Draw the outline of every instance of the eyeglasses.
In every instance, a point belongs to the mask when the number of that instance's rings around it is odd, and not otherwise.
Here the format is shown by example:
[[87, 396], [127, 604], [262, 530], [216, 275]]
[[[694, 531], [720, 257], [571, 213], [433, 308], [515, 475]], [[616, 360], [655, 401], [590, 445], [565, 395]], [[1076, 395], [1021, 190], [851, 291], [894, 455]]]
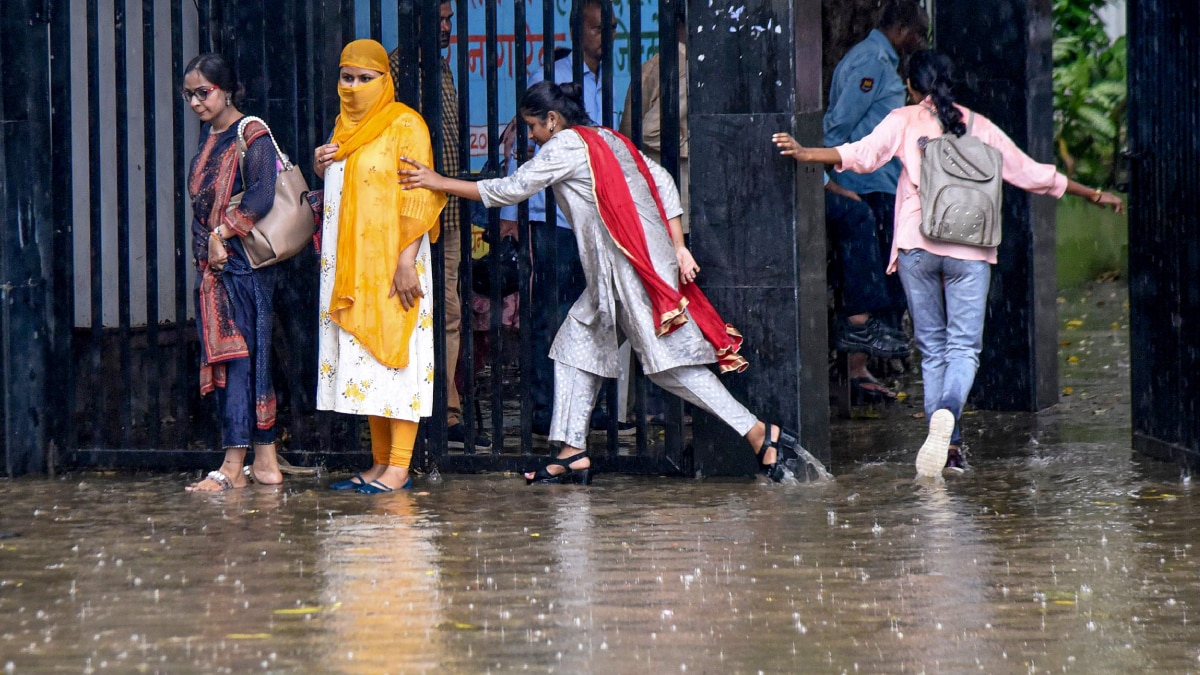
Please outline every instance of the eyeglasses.
[[182, 89], [180, 93], [185, 104], [190, 104], [193, 97], [203, 103], [213, 91], [220, 88], [216, 86], [209, 86], [207, 87], [199, 87], [194, 90]]

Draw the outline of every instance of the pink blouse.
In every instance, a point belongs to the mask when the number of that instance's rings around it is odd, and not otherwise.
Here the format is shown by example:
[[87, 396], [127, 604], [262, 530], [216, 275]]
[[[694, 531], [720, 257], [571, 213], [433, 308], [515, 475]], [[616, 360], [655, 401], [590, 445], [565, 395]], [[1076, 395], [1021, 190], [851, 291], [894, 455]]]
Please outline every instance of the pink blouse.
[[[856, 142], [844, 144], [836, 148], [842, 160], [836, 170], [868, 173], [876, 170], [897, 156], [903, 165], [897, 188], [893, 245], [887, 270], [889, 274], [896, 270], [898, 250], [923, 249], [933, 254], [965, 260], [983, 260], [995, 265], [997, 258], [996, 248], [986, 248], [937, 241], [926, 238], [920, 233], [921, 213], [919, 186], [922, 149], [918, 141], [942, 135], [941, 125], [928, 98], [920, 105], [911, 105], [894, 110], [867, 136]], [[1069, 180], [1051, 164], [1038, 163], [1027, 155], [998, 127], [983, 115], [975, 114], [971, 133], [1001, 152], [1003, 157], [1003, 179], [1012, 185], [1037, 194], [1049, 194], [1060, 199], [1065, 192]], [[964, 124], [968, 122], [971, 112], [963, 106], [957, 106], [962, 111]]]

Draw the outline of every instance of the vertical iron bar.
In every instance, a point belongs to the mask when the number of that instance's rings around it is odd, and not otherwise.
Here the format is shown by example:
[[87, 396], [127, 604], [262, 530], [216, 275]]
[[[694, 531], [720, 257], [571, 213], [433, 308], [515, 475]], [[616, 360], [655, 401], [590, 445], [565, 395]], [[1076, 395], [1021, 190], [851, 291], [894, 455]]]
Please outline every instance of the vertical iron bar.
[[582, 83], [583, 72], [582, 27], [583, 22], [584, 0], [572, 0], [572, 10], [570, 14], [570, 24], [572, 67], [572, 81]]
[[[188, 297], [188, 266], [190, 262], [190, 231], [185, 200], [186, 180], [186, 171], [184, 123], [185, 107], [181, 97], [172, 96], [174, 168], [173, 174], [174, 194], [174, 270], [175, 302], [174, 343], [176, 352], [175, 393], [175, 444], [183, 443], [183, 430], [188, 428], [187, 411], [189, 395], [188, 381], [191, 383], [188, 353], [189, 322], [187, 313]], [[171, 0], [171, 27], [172, 79], [173, 85], [183, 74], [183, 23], [182, 0]]]
[[[612, 0], [601, 0], [600, 6], [601, 14], [601, 45], [602, 51], [599, 69], [601, 92], [601, 120], [594, 120], [604, 126], [615, 129], [613, 121], [613, 87], [612, 76], [613, 54], [613, 13]], [[619, 387], [620, 379], [608, 381], [604, 389], [607, 413], [607, 453], [610, 458], [616, 458], [619, 453], [618, 422], [621, 416]], [[636, 355], [631, 355], [631, 361], [636, 359]]]
[[[127, 65], [127, 8], [125, 0], [114, 0], [114, 51], [116, 127], [117, 237], [117, 266], [120, 381], [127, 384], [132, 383], [131, 342], [131, 316], [129, 166], [128, 74]], [[134, 387], [126, 386], [119, 389], [119, 419], [123, 447], [131, 448], [132, 428], [132, 398]]]
[[630, 73], [630, 85], [629, 92], [631, 116], [630, 123], [630, 137], [636, 146], [641, 147], [642, 139], [642, 90], [641, 85], [642, 51], [641, 31], [642, 25], [641, 0], [634, 0], [630, 5], [629, 35]]
[[[500, 295], [500, 283], [498, 255], [499, 229], [499, 209], [489, 209], [488, 232], [493, 254], [489, 268], [491, 287], [491, 322], [490, 331], [491, 339], [489, 359], [491, 363], [492, 391], [491, 417], [492, 421], [492, 453], [497, 455], [503, 444], [503, 375], [501, 353], [501, 335], [502, 299]], [[488, 147], [489, 162], [499, 167], [498, 79], [497, 53], [498, 29], [497, 2], [486, 2], [486, 19], [485, 68], [488, 97], [487, 101]]]
[[602, 108], [602, 119], [598, 121], [603, 125], [612, 128], [616, 128], [614, 121], [613, 65], [614, 61], [614, 16], [612, 0], [602, 0], [601, 8], [602, 52], [600, 69]]
[[[679, 90], [679, 71], [676, 20], [678, 3], [686, 0], [659, 0], [659, 31], [660, 121], [661, 164], [671, 175], [678, 186], [680, 177]], [[684, 416], [683, 401], [664, 392], [662, 397], [666, 408], [664, 415], [666, 424], [665, 447], [666, 457], [682, 466], [684, 427]]]
[[[58, 417], [51, 422], [50, 438], [55, 442], [60, 452], [72, 452], [77, 449], [76, 402], [73, 339], [75, 321], [74, 214], [72, 200], [66, 197], [53, 200], [53, 216], [56, 224], [53, 245], [54, 272], [52, 350], [54, 366], [51, 370], [49, 395], [52, 408], [58, 408]], [[51, 14], [50, 40], [53, 57], [51, 63], [52, 136], [53, 142], [52, 171], [61, 195], [72, 195], [74, 190], [72, 165], [73, 143], [72, 139], [71, 54], [72, 46], [69, 11], [56, 11]], [[54, 463], [48, 466], [53, 475]]]
[[157, 448], [160, 442], [160, 399], [162, 384], [167, 378], [159, 358], [158, 331], [159, 312], [157, 178], [156, 96], [155, 59], [156, 55], [154, 35], [155, 31], [154, 0], [142, 0], [143, 39], [143, 104], [144, 124], [143, 128], [145, 187], [146, 341], [145, 361], [152, 372], [149, 378], [148, 404], [146, 421], [148, 430], [147, 441], [150, 448]]
[[[460, 232], [462, 256], [460, 262], [460, 297], [464, 298], [461, 309], [462, 315], [460, 338], [460, 360], [464, 363], [463, 378], [464, 385], [460, 401], [462, 410], [461, 421], [464, 426], [465, 443], [466, 449], [473, 449], [476, 431], [476, 368], [473, 311], [471, 300], [473, 278], [471, 261], [472, 237], [471, 203], [464, 200], [460, 204]], [[470, 0], [457, 0], [456, 7], [457, 23], [455, 33], [457, 79], [459, 90], [458, 109], [460, 167], [460, 177], [470, 173], [471, 146], [470, 105], [470, 82], [469, 51], [470, 37], [469, 16]]]
[[[382, 42], [382, 4], [381, 0], [369, 0], [369, 27], [371, 39]], [[421, 3], [414, 3], [419, 6]]]
[[[629, 25], [630, 85], [628, 94], [630, 115], [629, 124], [631, 139], [637, 148], [642, 146], [642, 90], [641, 86], [642, 54], [641, 29], [642, 25], [641, 0], [634, 0], [629, 7]], [[635, 358], [631, 360], [630, 380], [634, 388], [634, 407], [636, 431], [635, 454], [640, 457], [646, 454], [649, 439], [646, 420], [647, 400], [647, 382], [639, 359]], [[612, 69], [608, 68], [605, 73], [611, 73]]]
[[[531, 375], [534, 356], [532, 341], [532, 303], [530, 294], [532, 266], [531, 251], [532, 237], [529, 220], [528, 201], [523, 201], [518, 206], [518, 281], [520, 371], [519, 376], [519, 390], [520, 444], [523, 454], [529, 454], [532, 449], [532, 388]], [[527, 71], [526, 60], [528, 28], [525, 4], [525, 0], [517, 0], [514, 4], [514, 70], [516, 97], [519, 106], [527, 87]], [[527, 129], [519, 110], [515, 116], [516, 128], [516, 157], [518, 164], [524, 163], [527, 156]]]
[[[422, 112], [432, 138], [436, 171], [444, 173], [443, 154], [446, 138], [443, 132], [442, 61], [440, 42], [440, 14], [441, 0], [430, 0], [417, 4], [417, 12], [422, 90]], [[428, 426], [425, 462], [434, 453], [443, 453], [447, 447], [447, 418], [448, 388], [455, 385], [446, 379], [447, 350], [445, 329], [446, 321], [445, 304], [446, 300], [444, 243], [440, 240], [431, 247], [432, 276], [434, 283], [434, 353], [435, 371], [443, 375], [434, 379], [434, 418]], [[466, 439], [468, 449], [474, 449], [473, 439]]]
[[[103, 267], [102, 248], [103, 224], [101, 164], [100, 93], [99, 5], [98, 0], [88, 0], [87, 10], [88, 86], [90, 249], [90, 287], [89, 376], [97, 383], [105, 381], [102, 373], [103, 305]], [[105, 417], [104, 412], [105, 396], [91, 398], [92, 412], [92, 445], [97, 448], [102, 446]]]

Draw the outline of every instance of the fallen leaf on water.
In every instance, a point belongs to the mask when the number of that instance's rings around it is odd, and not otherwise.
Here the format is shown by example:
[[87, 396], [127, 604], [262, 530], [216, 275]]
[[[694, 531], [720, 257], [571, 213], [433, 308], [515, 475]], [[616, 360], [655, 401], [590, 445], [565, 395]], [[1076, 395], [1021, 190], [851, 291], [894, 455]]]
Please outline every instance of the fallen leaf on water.
[[478, 631], [483, 629], [481, 626], [469, 623], [457, 621], [446, 621], [437, 625], [436, 628], [440, 630]]
[[1072, 355], [1067, 358], [1067, 362], [1070, 363], [1079, 363], [1079, 359], [1076, 355]]
[[226, 635], [227, 639], [240, 640], [268, 639], [273, 636], [269, 633], [232, 633]]
[[912, 416], [915, 419], [922, 419], [926, 416], [924, 412], [916, 412], [918, 413], [913, 413]]
[[1066, 327], [1071, 329], [1080, 327], [1083, 325], [1083, 321], [1079, 319], [1071, 319], [1066, 322]]
[[1067, 340], [1062, 340], [1064, 341], [1060, 341], [1059, 345], [1062, 347], [1066, 347], [1071, 345], [1072, 343], [1071, 341]]
[[1062, 392], [1064, 396], [1069, 396], [1073, 394], [1073, 387], [1067, 386], [1065, 387], [1064, 387]]
[[906, 392], [901, 391], [896, 394], [896, 400], [898, 401], [902, 401], [907, 400], [908, 396]]

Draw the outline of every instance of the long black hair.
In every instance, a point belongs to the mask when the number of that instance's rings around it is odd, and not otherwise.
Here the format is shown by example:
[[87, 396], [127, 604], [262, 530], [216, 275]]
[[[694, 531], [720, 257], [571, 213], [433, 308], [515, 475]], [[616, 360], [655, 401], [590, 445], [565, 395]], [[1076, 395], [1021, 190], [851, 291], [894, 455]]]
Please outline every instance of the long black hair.
[[590, 126], [595, 125], [584, 108], [582, 85], [575, 83], [565, 83], [561, 85], [548, 81], [542, 81], [535, 84], [527, 90], [521, 102], [520, 111], [523, 116], [536, 118], [544, 123], [548, 114], [553, 111], [558, 113], [566, 122], [568, 126]]
[[933, 50], [925, 50], [914, 53], [910, 58], [908, 64], [908, 79], [911, 86], [918, 94], [930, 96], [935, 107], [944, 133], [951, 133], [960, 137], [966, 133], [966, 128], [961, 111], [956, 107], [952, 92], [953, 78], [953, 68], [951, 60], [945, 55]]
[[231, 97], [234, 105], [240, 107], [244, 101], [245, 89], [238, 80], [234, 67], [229, 60], [219, 53], [202, 53], [193, 58], [184, 69], [183, 77], [196, 70], [207, 80]]

